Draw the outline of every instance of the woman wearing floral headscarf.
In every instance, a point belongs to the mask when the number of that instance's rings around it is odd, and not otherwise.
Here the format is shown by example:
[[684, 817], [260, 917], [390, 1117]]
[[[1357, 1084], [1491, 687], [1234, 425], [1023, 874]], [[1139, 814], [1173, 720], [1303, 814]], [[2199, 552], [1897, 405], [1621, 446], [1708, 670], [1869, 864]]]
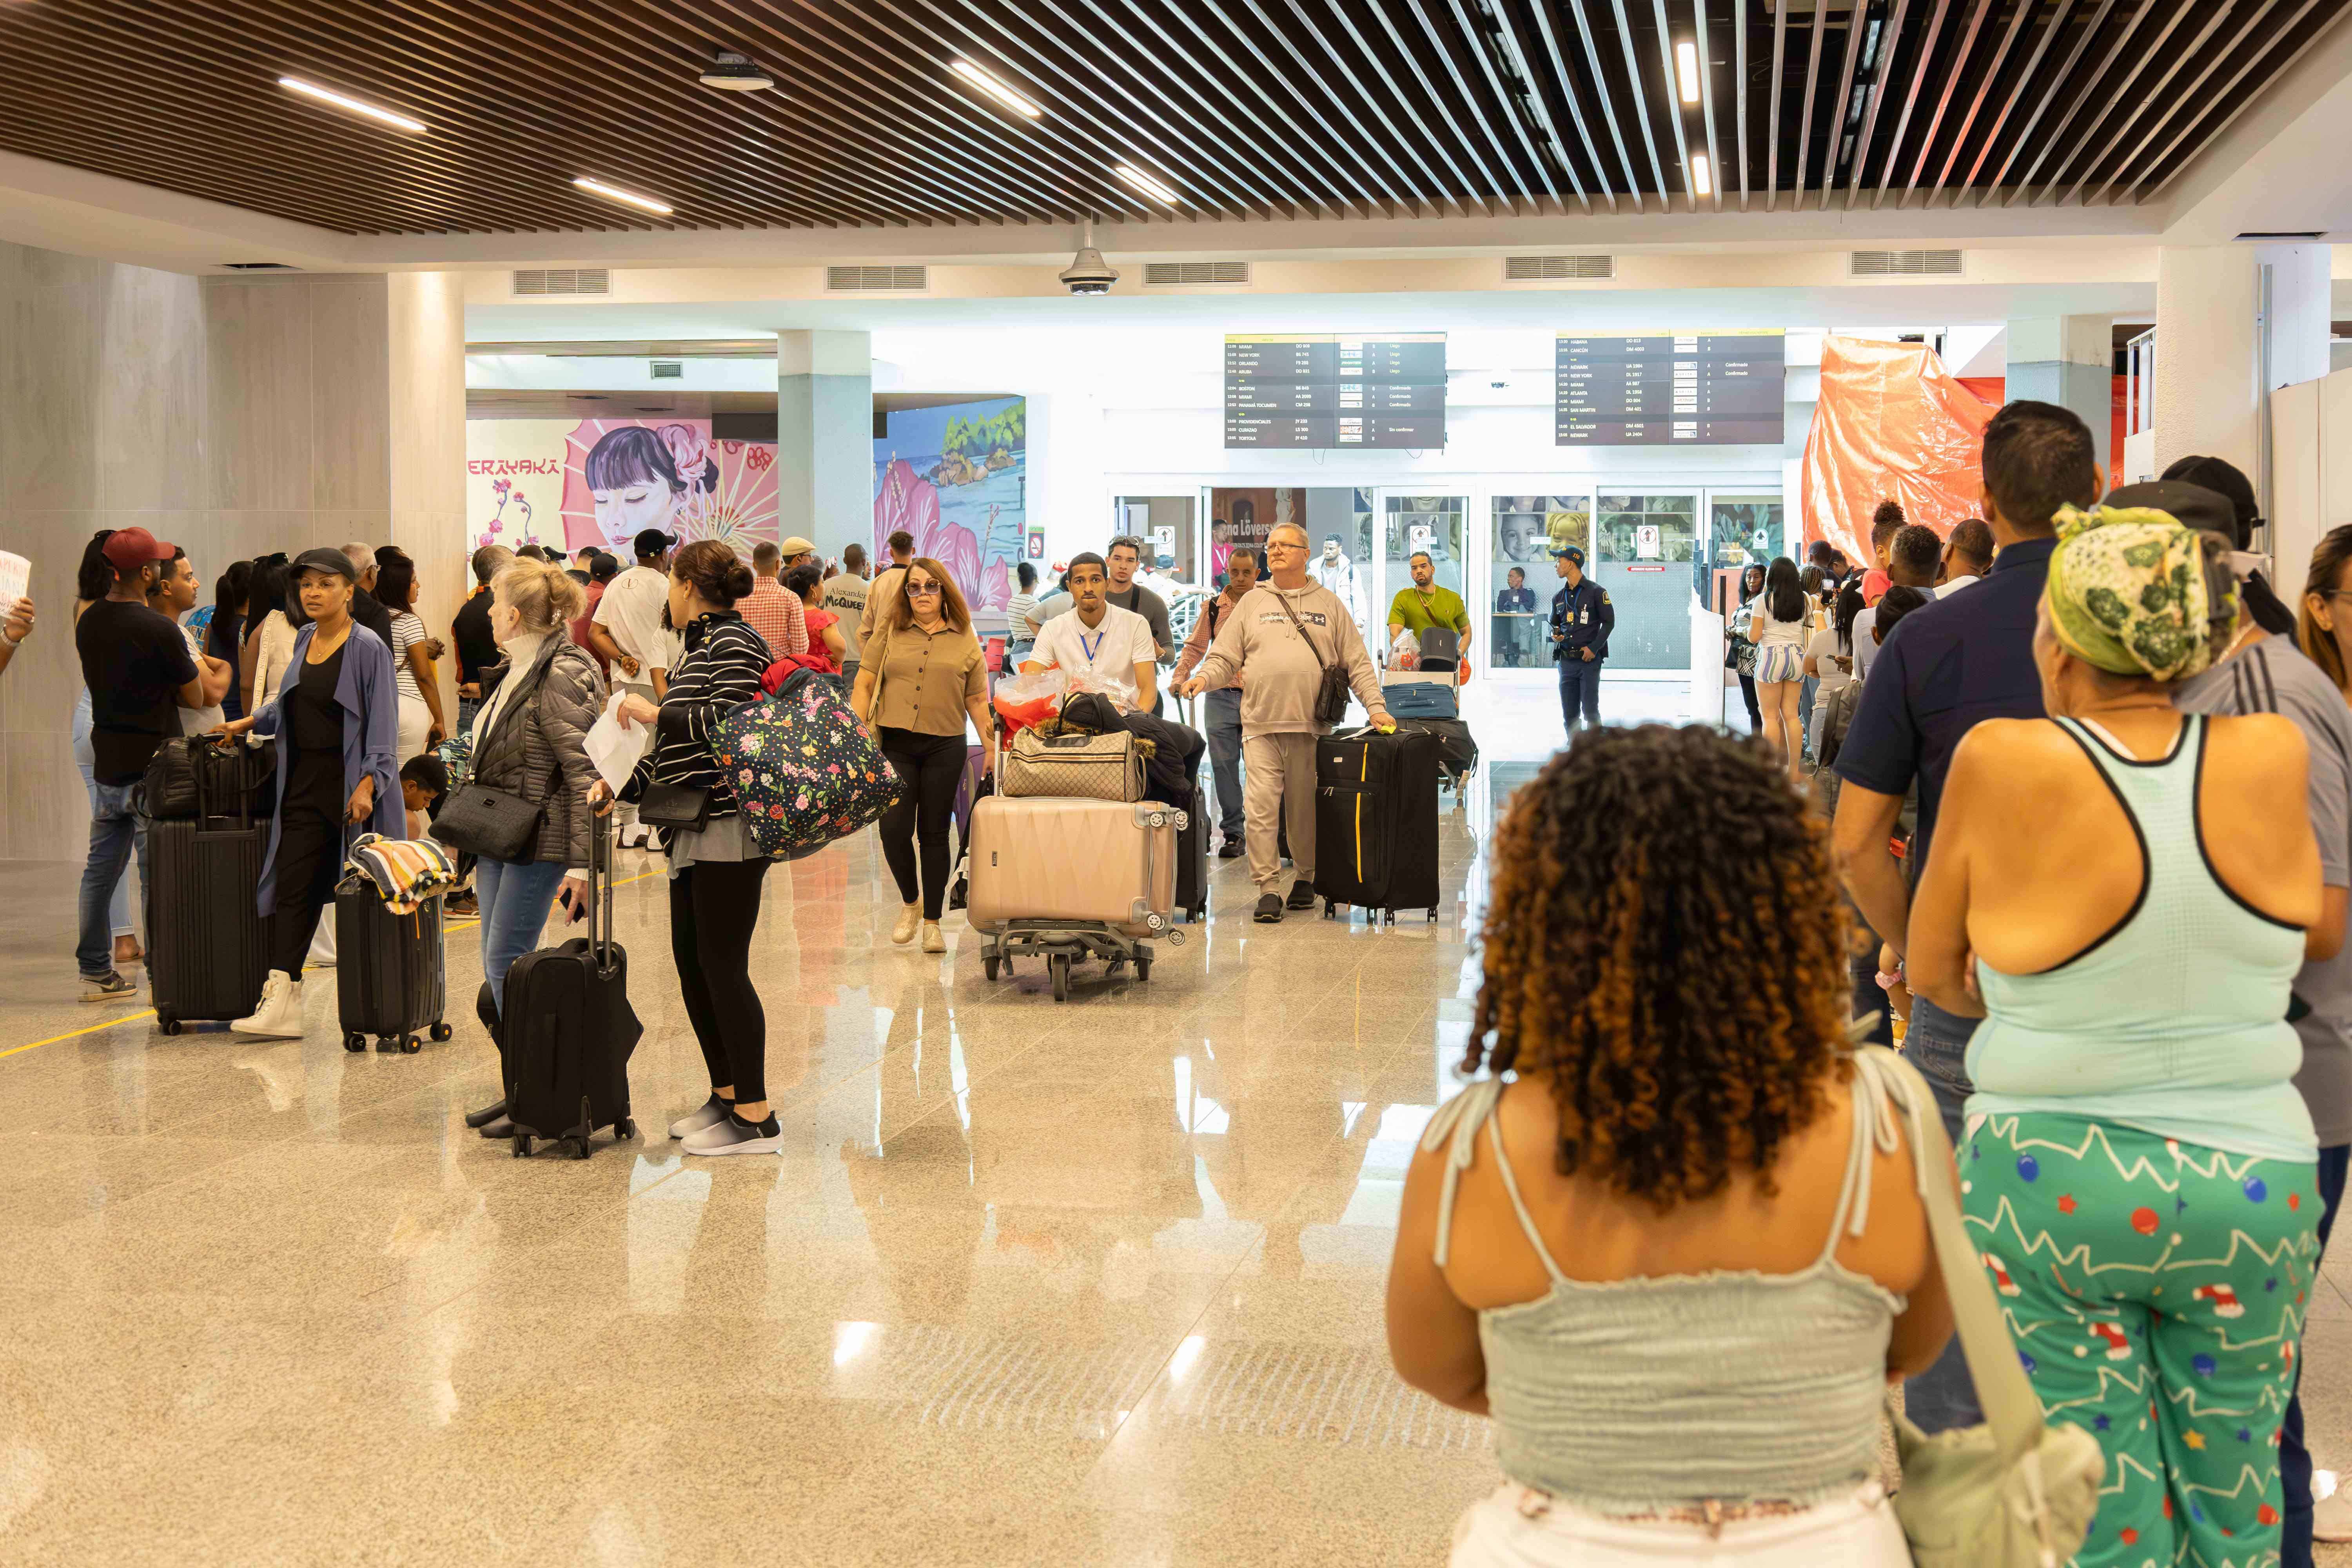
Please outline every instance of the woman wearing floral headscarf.
[[2033, 646], [2049, 719], [1988, 721], [1970, 730], [1954, 755], [1935, 847], [1914, 904], [1908, 947], [1910, 985], [1952, 1013], [1986, 1018], [1969, 1047], [1969, 1133], [1959, 1154], [1967, 1224], [2007, 1309], [2027, 1371], [2051, 1415], [2091, 1429], [2107, 1455], [2105, 1491], [2079, 1565], [2276, 1561], [2281, 1500], [2276, 1444], [2317, 1258], [2316, 1144], [2311, 1118], [2292, 1084], [2302, 1049], [2286, 1016], [2308, 926], [2321, 912], [2320, 865], [2305, 807], [2306, 747], [2294, 723], [2273, 713], [2212, 718], [2175, 711], [2171, 686], [2205, 669], [2232, 636], [2241, 607], [2221, 536], [2191, 531], [2159, 510], [2063, 510]]

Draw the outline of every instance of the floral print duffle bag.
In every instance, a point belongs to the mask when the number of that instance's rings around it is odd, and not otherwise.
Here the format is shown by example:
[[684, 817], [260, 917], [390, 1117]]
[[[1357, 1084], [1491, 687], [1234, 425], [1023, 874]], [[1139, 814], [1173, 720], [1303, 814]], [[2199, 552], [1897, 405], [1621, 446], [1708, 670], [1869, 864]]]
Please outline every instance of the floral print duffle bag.
[[772, 696], [738, 708], [719, 723], [711, 753], [725, 773], [754, 841], [772, 857], [799, 859], [876, 822], [899, 798], [901, 781], [834, 681], [803, 670], [790, 675]]

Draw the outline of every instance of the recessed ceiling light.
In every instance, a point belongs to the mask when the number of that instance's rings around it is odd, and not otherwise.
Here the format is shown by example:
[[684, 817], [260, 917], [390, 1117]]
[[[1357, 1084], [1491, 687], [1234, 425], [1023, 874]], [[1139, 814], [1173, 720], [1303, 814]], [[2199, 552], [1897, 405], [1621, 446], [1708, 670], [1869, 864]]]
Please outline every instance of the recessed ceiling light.
[[740, 52], [722, 50], [717, 52], [712, 66], [698, 76], [701, 85], [726, 91], [753, 91], [768, 89], [774, 86], [774, 79]]
[[671, 206], [652, 198], [617, 188], [588, 177], [578, 177], [572, 182], [578, 187], [610, 200], [633, 205], [656, 214], [669, 215], [673, 210]]
[[1713, 193], [1712, 174], [1708, 158], [1704, 154], [1697, 154], [1693, 157], [1693, 180], [1695, 195], [1706, 196]]
[[281, 76], [278, 80], [281, 87], [350, 112], [361, 115], [413, 133], [424, 133], [428, 130], [425, 124], [414, 119], [350, 97], [297, 78]]
[[1112, 173], [1129, 185], [1162, 203], [1175, 205], [1181, 199], [1176, 192], [1157, 179], [1128, 164], [1114, 166]]
[[1038, 118], [1043, 111], [1037, 105], [981, 68], [968, 61], [960, 59], [950, 65], [953, 71], [1005, 106], [1028, 118]]
[[1696, 46], [1691, 40], [1678, 42], [1675, 48], [1676, 68], [1681, 100], [1685, 103], [1696, 103], [1700, 100], [1701, 82]]

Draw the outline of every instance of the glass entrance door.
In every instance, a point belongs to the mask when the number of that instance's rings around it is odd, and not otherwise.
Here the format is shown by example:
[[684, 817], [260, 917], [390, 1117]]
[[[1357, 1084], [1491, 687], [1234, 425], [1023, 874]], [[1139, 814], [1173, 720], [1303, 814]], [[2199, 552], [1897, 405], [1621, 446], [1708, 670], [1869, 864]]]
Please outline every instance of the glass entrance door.
[[1603, 492], [1599, 496], [1592, 575], [1610, 595], [1615, 625], [1610, 637], [1610, 665], [1620, 669], [1687, 670], [1691, 658], [1689, 605], [1698, 563], [1698, 496], [1690, 492]]
[[1489, 652], [1484, 667], [1500, 671], [1531, 670], [1549, 680], [1554, 668], [1549, 638], [1549, 616], [1552, 598], [1560, 586], [1549, 550], [1555, 545], [1575, 545], [1591, 554], [1591, 495], [1586, 493], [1496, 494], [1491, 500], [1486, 578], [1472, 611], [1486, 626], [1482, 640]]
[[[1399, 594], [1415, 585], [1409, 563], [1414, 552], [1427, 552], [1432, 560], [1434, 584], [1450, 590], [1467, 605], [1473, 602], [1472, 566], [1466, 546], [1471, 498], [1462, 493], [1382, 489], [1379, 493], [1381, 543], [1366, 615], [1359, 618], [1378, 663], [1385, 663], [1391, 607]], [[1480, 623], [1472, 616], [1474, 668], [1486, 667]]]

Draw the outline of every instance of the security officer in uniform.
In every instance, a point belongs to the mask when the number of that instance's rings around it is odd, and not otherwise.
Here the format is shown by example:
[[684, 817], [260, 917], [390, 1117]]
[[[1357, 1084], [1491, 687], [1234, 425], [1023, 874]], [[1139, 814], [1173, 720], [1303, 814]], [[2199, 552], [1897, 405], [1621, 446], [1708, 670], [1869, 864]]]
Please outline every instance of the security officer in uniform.
[[1551, 603], [1550, 627], [1553, 658], [1559, 665], [1559, 689], [1566, 733], [1572, 737], [1580, 715], [1585, 725], [1600, 725], [1599, 693], [1602, 666], [1614, 620], [1613, 607], [1605, 591], [1584, 575], [1585, 552], [1576, 546], [1560, 546], [1550, 551], [1563, 585]]

